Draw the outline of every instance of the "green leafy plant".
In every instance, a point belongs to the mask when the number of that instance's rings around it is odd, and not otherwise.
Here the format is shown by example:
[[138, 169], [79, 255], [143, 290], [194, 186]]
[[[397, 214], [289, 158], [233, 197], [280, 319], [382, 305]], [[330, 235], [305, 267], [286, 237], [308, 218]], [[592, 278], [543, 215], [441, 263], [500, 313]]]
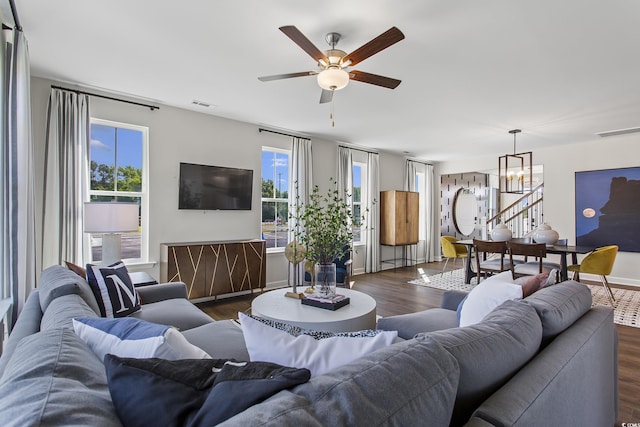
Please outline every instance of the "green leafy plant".
[[[306, 259], [315, 264], [331, 264], [338, 258], [342, 257], [348, 251], [353, 239], [352, 223], [361, 223], [354, 220], [350, 205], [340, 197], [335, 180], [331, 179], [333, 189], [329, 189], [325, 195], [320, 193], [319, 187], [315, 185], [309, 199], [309, 203], [302, 203], [299, 197], [296, 198], [296, 205], [292, 207], [290, 218], [295, 220], [295, 226], [293, 232], [294, 238], [306, 247]], [[357, 219], [362, 221], [365, 217]]]

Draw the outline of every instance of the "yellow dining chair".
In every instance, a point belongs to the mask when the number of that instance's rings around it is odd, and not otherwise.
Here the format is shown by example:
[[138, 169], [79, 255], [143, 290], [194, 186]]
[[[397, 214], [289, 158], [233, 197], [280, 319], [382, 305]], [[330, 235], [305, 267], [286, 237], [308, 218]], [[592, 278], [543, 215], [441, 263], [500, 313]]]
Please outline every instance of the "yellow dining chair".
[[458, 239], [452, 236], [441, 236], [441, 243], [443, 255], [446, 259], [445, 265], [443, 267], [441, 274], [443, 274], [445, 270], [449, 260], [453, 258], [453, 264], [455, 268], [455, 263], [458, 258], [463, 258], [463, 268], [465, 267], [465, 263], [464, 259], [467, 258], [468, 254], [466, 246], [461, 244], [455, 244], [454, 242], [458, 240]]
[[603, 285], [612, 306], [614, 306], [615, 297], [613, 295], [608, 283], [606, 276], [610, 274], [612, 270], [618, 250], [618, 246], [614, 245], [597, 248], [585, 257], [580, 264], [568, 266], [567, 270], [573, 272], [573, 280], [580, 281], [580, 273], [596, 274], [600, 276]]

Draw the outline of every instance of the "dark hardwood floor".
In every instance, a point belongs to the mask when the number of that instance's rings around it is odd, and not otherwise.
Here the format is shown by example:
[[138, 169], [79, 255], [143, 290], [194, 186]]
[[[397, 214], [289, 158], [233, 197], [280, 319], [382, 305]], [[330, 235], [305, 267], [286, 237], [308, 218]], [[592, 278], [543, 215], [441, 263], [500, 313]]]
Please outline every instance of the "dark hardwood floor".
[[[442, 290], [422, 286], [410, 285], [406, 282], [421, 276], [437, 274], [441, 271], [443, 263], [436, 262], [370, 274], [352, 276], [353, 289], [366, 293], [373, 297], [377, 303], [377, 315], [388, 316], [413, 312], [439, 306]], [[619, 419], [618, 425], [625, 423], [640, 423], [640, 329], [618, 325], [619, 343]], [[218, 300], [217, 301], [197, 304], [200, 308], [216, 320], [236, 318], [239, 311], [249, 312], [252, 300], [257, 294]]]

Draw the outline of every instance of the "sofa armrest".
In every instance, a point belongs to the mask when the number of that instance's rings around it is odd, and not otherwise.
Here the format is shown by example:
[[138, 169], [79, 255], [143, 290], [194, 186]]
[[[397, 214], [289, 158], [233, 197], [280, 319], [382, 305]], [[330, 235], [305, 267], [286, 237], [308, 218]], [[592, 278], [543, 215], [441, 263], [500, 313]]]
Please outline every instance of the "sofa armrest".
[[448, 290], [443, 293], [441, 303], [441, 308], [456, 311], [460, 303], [468, 294], [467, 292], [455, 290]]
[[142, 304], [148, 304], [169, 299], [180, 298], [188, 299], [186, 284], [182, 282], [171, 282], [169, 283], [165, 283], [140, 287], [136, 288], [141, 298]]

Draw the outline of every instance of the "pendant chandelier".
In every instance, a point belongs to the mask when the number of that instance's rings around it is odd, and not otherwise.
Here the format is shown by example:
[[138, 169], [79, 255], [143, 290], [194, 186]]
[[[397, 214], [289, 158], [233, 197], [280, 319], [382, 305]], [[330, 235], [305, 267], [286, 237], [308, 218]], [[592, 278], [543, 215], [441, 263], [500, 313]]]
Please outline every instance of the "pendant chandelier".
[[499, 157], [499, 189], [500, 193], [525, 194], [525, 185], [530, 187], [532, 182], [532, 152], [516, 153], [516, 135], [522, 131], [519, 129], [513, 129], [508, 132], [513, 135], [513, 154], [506, 154]]

